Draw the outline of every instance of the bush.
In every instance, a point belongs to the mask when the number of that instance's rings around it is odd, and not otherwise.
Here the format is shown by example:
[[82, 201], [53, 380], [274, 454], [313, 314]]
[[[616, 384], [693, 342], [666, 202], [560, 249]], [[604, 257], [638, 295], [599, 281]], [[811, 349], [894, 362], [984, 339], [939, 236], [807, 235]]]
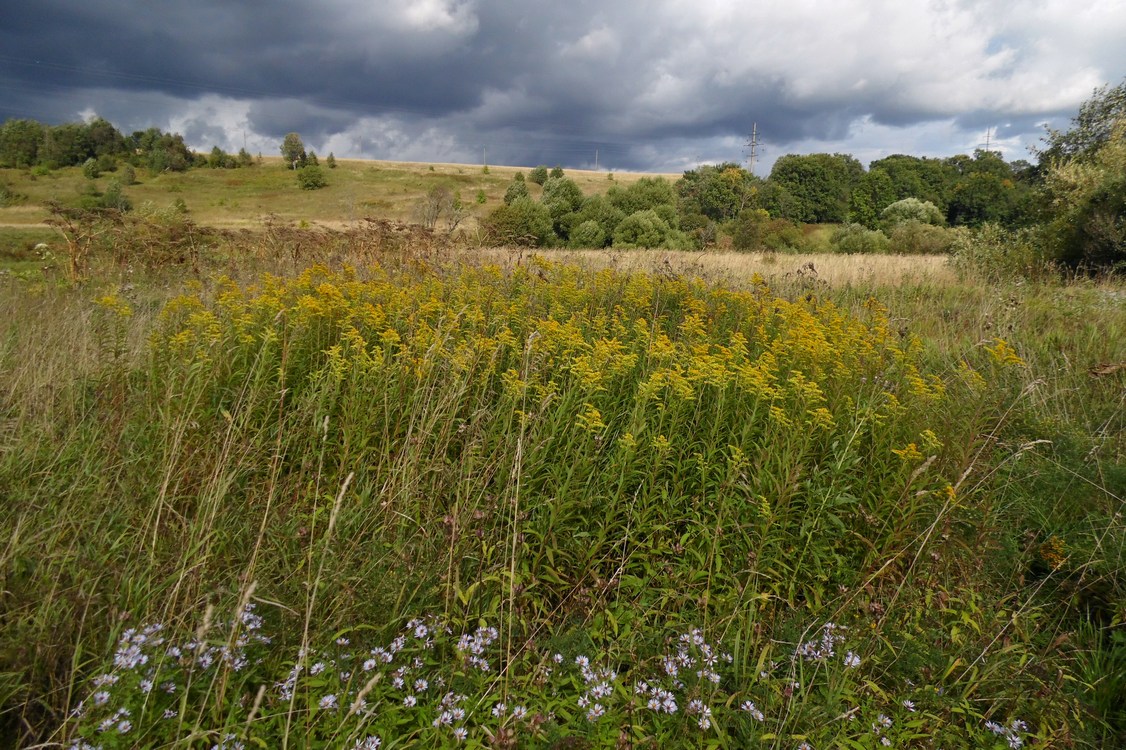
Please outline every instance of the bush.
[[962, 276], [974, 276], [991, 283], [1023, 278], [1037, 278], [1053, 274], [1054, 270], [1048, 261], [1037, 232], [1030, 229], [1008, 230], [995, 223], [988, 223], [972, 230], [959, 230], [953, 233], [951, 263]]
[[551, 215], [547, 207], [528, 197], [521, 197], [508, 204], [496, 207], [481, 223], [486, 233], [493, 242], [506, 245], [540, 246], [545, 244], [554, 237]]
[[564, 172], [562, 168], [557, 164], [550, 172], [550, 178], [564, 178]]
[[101, 207], [126, 212], [132, 210], [132, 203], [128, 197], [123, 194], [121, 182], [117, 179], [111, 179], [105, 191], [100, 199], [100, 203]]
[[596, 220], [585, 220], [570, 232], [569, 246], [573, 248], [600, 248], [604, 247], [608, 238], [607, 232]]
[[130, 164], [126, 164], [122, 170], [121, 181], [123, 185], [134, 185], [137, 181], [135, 168]]
[[103, 173], [116, 171], [117, 167], [117, 161], [114, 156], [107, 154], [102, 154], [97, 159], [97, 166], [99, 171]]
[[841, 227], [834, 231], [830, 240], [830, 244], [835, 252], [850, 254], [878, 254], [887, 253], [889, 248], [888, 238], [881, 230], [869, 230], [857, 222]]
[[881, 219], [885, 226], [892, 227], [903, 222], [913, 220], [923, 224], [939, 226], [945, 223], [942, 211], [931, 202], [910, 197], [895, 202], [887, 206], [880, 214]]
[[582, 205], [584, 198], [581, 190], [572, 179], [561, 177], [551, 177], [544, 183], [541, 201], [548, 209], [554, 222], [558, 222], [564, 215], [578, 210]]
[[909, 219], [894, 226], [889, 236], [891, 252], [899, 254], [945, 254], [951, 252], [956, 231], [923, 223], [914, 219]]
[[0, 207], [5, 207], [17, 205], [26, 200], [27, 196], [16, 191], [8, 183], [0, 183]]
[[801, 229], [796, 225], [785, 219], [772, 219], [766, 210], [760, 209], [748, 209], [741, 212], [734, 222], [732, 229], [732, 237], [734, 249], [742, 251], [757, 251], [766, 250], [770, 251], [793, 250], [801, 247], [804, 239]]
[[97, 160], [93, 158], [89, 158], [84, 162], [82, 171], [85, 178], [90, 179], [96, 179], [100, 176], [101, 172], [99, 168]]
[[529, 198], [529, 192], [526, 183], [522, 180], [515, 180], [507, 187], [503, 200], [506, 205], [510, 205], [515, 201], [521, 198]]
[[544, 165], [540, 165], [531, 170], [531, 171], [527, 179], [536, 184], [542, 185], [548, 180], [548, 168]]
[[300, 187], [306, 190], [313, 190], [325, 187], [327, 182], [324, 172], [319, 166], [314, 165], [310, 165], [300, 168], [297, 172], [297, 180]]
[[659, 216], [657, 212], [651, 209], [636, 212], [626, 217], [616, 228], [613, 235], [613, 243], [614, 247], [633, 248], [637, 247], [646, 248], [656, 248], [664, 245], [671, 229], [667, 222]]

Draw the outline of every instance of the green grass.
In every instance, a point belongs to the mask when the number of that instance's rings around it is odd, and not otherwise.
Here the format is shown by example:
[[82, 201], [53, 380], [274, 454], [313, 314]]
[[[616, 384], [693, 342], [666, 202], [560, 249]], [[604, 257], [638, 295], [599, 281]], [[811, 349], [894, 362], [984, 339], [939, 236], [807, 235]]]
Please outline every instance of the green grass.
[[[1044, 747], [1107, 747], [1123, 743], [1125, 524], [1121, 515], [1126, 447], [1122, 373], [1092, 378], [1091, 366], [1126, 361], [1126, 311], [1115, 283], [1032, 284], [829, 282], [780, 267], [703, 282], [658, 265], [658, 273], [599, 271], [523, 257], [506, 270], [481, 263], [483, 254], [366, 234], [277, 230], [224, 237], [191, 268], [94, 256], [83, 284], [69, 287], [50, 274], [0, 276], [0, 486], [4, 487], [0, 685], [5, 737], [12, 744], [85, 740], [107, 747], [209, 747], [232, 735], [252, 746], [350, 747], [370, 735], [390, 746], [454, 746], [453, 726], [467, 729], [467, 747], [799, 747], [940, 746], [1005, 747], [1004, 731]], [[403, 633], [393, 664], [362, 667], [369, 653]], [[644, 708], [655, 686], [675, 694], [675, 715]], [[432, 687], [402, 690], [390, 670], [403, 663]], [[446, 690], [468, 716], [435, 726]], [[488, 673], [456, 641], [476, 633]], [[93, 682], [106, 672], [117, 679], [100, 705]], [[680, 686], [667, 674], [663, 659], [681, 654]], [[145, 692], [142, 680], [175, 684], [177, 693]], [[375, 714], [347, 712], [362, 695]], [[428, 178], [400, 176], [412, 190]]]

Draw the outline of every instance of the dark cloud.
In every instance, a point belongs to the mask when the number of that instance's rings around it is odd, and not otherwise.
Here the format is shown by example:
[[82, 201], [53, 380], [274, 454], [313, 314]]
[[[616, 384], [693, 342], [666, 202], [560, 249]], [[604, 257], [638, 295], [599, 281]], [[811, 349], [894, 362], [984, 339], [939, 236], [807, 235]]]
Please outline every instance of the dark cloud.
[[93, 110], [127, 130], [154, 125], [178, 127], [193, 146], [233, 148], [248, 139], [266, 153], [285, 132], [299, 131], [310, 146], [340, 145], [336, 155], [475, 160], [482, 149], [493, 163], [592, 165], [639, 169], [676, 169], [698, 157], [737, 158], [753, 122], [775, 156], [794, 149], [886, 151], [864, 141], [864, 133], [895, 141], [885, 147], [908, 152], [913, 144], [954, 154], [990, 126], [1012, 149], [1039, 136], [1041, 121], [1065, 117], [1099, 82], [1119, 80], [1126, 70], [1115, 40], [1126, 34], [1126, 11], [1102, 17], [1097, 34], [1086, 33], [1063, 0], [1039, 0], [1018, 18], [977, 2], [872, 6], [864, 0], [824, 5], [815, 16], [794, 9], [718, 0], [655, 0], [651, 3], [466, 0], [331, 0], [325, 2], [205, 0], [138, 4], [124, 0], [38, 0], [6, 13], [0, 32], [0, 86], [3, 116], [27, 116], [58, 122]]

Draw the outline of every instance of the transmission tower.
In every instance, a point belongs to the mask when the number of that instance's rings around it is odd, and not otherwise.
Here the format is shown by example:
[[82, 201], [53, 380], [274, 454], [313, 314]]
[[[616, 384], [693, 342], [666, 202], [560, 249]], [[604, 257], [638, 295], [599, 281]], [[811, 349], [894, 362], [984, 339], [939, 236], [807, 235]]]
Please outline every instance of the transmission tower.
[[757, 122], [752, 124], [752, 133], [745, 145], [747, 149], [748, 170], [753, 176], [755, 161], [758, 155]]

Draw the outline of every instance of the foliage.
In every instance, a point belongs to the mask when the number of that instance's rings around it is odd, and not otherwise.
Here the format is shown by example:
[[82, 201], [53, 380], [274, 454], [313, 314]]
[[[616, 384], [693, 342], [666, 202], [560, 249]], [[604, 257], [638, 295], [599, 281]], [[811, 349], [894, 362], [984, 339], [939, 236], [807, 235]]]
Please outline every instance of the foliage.
[[671, 227], [653, 208], [638, 211], [627, 216], [618, 224], [613, 233], [613, 247], [628, 248], [654, 248], [664, 246], [670, 235]]
[[36, 121], [25, 119], [9, 119], [0, 126], [0, 166], [20, 168], [29, 168], [39, 163], [39, 153], [45, 138], [45, 127]]
[[297, 182], [301, 189], [308, 190], [313, 190], [322, 188], [327, 186], [327, 178], [323, 170], [319, 166], [312, 164], [297, 169]]
[[0, 207], [6, 207], [18, 205], [26, 201], [27, 196], [17, 191], [9, 184], [5, 182], [0, 182]]
[[306, 165], [307, 156], [303, 142], [299, 134], [293, 132], [286, 134], [280, 147], [280, 151], [283, 158], [290, 168], [296, 170]]
[[620, 210], [627, 216], [641, 211], [656, 210], [663, 220], [671, 226], [675, 226], [677, 222], [677, 194], [672, 184], [663, 177], [643, 177], [626, 187], [612, 185], [606, 193], [607, 198], [614, 207]]
[[97, 160], [95, 158], [91, 157], [84, 162], [82, 171], [85, 178], [90, 180], [97, 179], [101, 173]]
[[333, 152], [330, 152], [325, 161], [327, 168], [334, 169], [338, 166]]
[[841, 223], [847, 221], [850, 197], [853, 190], [859, 183], [865, 171], [859, 161], [849, 155], [820, 153], [807, 155], [785, 155], [775, 162], [770, 175], [770, 182], [782, 188], [793, 202], [780, 215], [790, 220], [809, 223]]
[[858, 223], [853, 223], [839, 227], [834, 231], [830, 239], [830, 243], [836, 252], [847, 253], [870, 253], [879, 254], [888, 252], [889, 244], [887, 236], [880, 230], [871, 230]]
[[547, 207], [557, 228], [562, 217], [579, 209], [583, 202], [584, 197], [581, 190], [571, 178], [551, 176], [543, 184], [543, 189], [540, 201]]
[[510, 205], [514, 201], [521, 198], [526, 198], [531, 197], [525, 181], [514, 179], [506, 189], [503, 200], [506, 205]]
[[1049, 130], [1044, 139], [1046, 146], [1037, 153], [1039, 169], [1043, 175], [1060, 162], [1076, 160], [1080, 162], [1091, 162], [1101, 150], [1116, 137], [1115, 132], [1126, 115], [1126, 78], [1114, 88], [1107, 85], [1097, 88], [1081, 106], [1076, 116], [1072, 118], [1071, 127], [1065, 131]]
[[528, 180], [539, 185], [543, 185], [548, 178], [548, 168], [544, 165], [539, 165], [531, 170], [528, 177]]
[[900, 223], [911, 220], [924, 224], [940, 226], [944, 223], [944, 216], [938, 207], [928, 201], [922, 201], [914, 197], [903, 199], [890, 204], [880, 212], [880, 218], [885, 226], [893, 228]]
[[863, 175], [850, 195], [849, 202], [849, 220], [871, 229], [878, 228], [880, 213], [895, 201], [894, 186], [887, 171], [878, 167], [872, 167]]
[[733, 245], [737, 251], [756, 251], [763, 250], [776, 251], [796, 249], [802, 242], [803, 236], [799, 227], [785, 219], [772, 219], [765, 209], [747, 209], [740, 213], [734, 222], [731, 230]]
[[562, 168], [558, 164], [550, 170], [549, 178], [553, 178], [560, 179], [564, 178], [564, 172]]
[[573, 248], [603, 248], [611, 237], [599, 222], [589, 219], [576, 225], [569, 233], [568, 245]]
[[1126, 117], [1122, 118], [1104, 144], [1095, 153], [1053, 165], [1044, 180], [1044, 194], [1048, 202], [1047, 214], [1048, 220], [1045, 230], [1047, 249], [1052, 258], [1074, 268], [1121, 270], [1126, 267]]
[[948, 161], [935, 158], [896, 154], [871, 162], [869, 166], [869, 174], [878, 171], [886, 175], [890, 183], [885, 194], [881, 189], [881, 196], [888, 201], [882, 206], [872, 205], [877, 214], [887, 205], [897, 200], [913, 197], [932, 203], [945, 213], [947, 206], [954, 173]]
[[1049, 279], [1053, 274], [1041, 245], [1040, 232], [1028, 229], [1010, 230], [995, 224], [986, 224], [973, 230], [960, 232], [954, 235], [951, 251], [951, 263], [963, 277], [980, 279], [990, 283], [999, 283], [1022, 279]]
[[585, 197], [579, 210], [564, 216], [558, 221], [561, 229], [569, 238], [575, 227], [587, 222], [594, 222], [601, 228], [606, 244], [611, 240], [614, 231], [625, 217], [625, 213], [611, 203], [607, 196], [595, 194]]
[[237, 167], [239, 163], [237, 159], [231, 155], [226, 153], [218, 146], [214, 146], [209, 154], [207, 158], [207, 166], [212, 169], [226, 168], [227, 169]]
[[515, 198], [512, 203], [499, 206], [482, 220], [482, 227], [491, 240], [500, 244], [534, 246], [544, 245], [554, 236], [551, 213], [546, 206], [528, 197]]
[[914, 219], [908, 219], [892, 225], [889, 235], [889, 247], [891, 252], [901, 254], [946, 254], [953, 250], [956, 238], [961, 228], [948, 229]]
[[710, 166], [704, 166], [684, 172], [683, 177], [675, 183], [681, 213], [687, 215], [700, 214], [716, 222], [725, 222], [735, 217], [741, 211], [754, 203], [757, 199], [759, 180], [738, 164], [729, 162]]
[[122, 182], [115, 178], [111, 178], [101, 198], [99, 206], [123, 212], [131, 211], [133, 207], [132, 203], [127, 196], [124, 195], [122, 188]]

